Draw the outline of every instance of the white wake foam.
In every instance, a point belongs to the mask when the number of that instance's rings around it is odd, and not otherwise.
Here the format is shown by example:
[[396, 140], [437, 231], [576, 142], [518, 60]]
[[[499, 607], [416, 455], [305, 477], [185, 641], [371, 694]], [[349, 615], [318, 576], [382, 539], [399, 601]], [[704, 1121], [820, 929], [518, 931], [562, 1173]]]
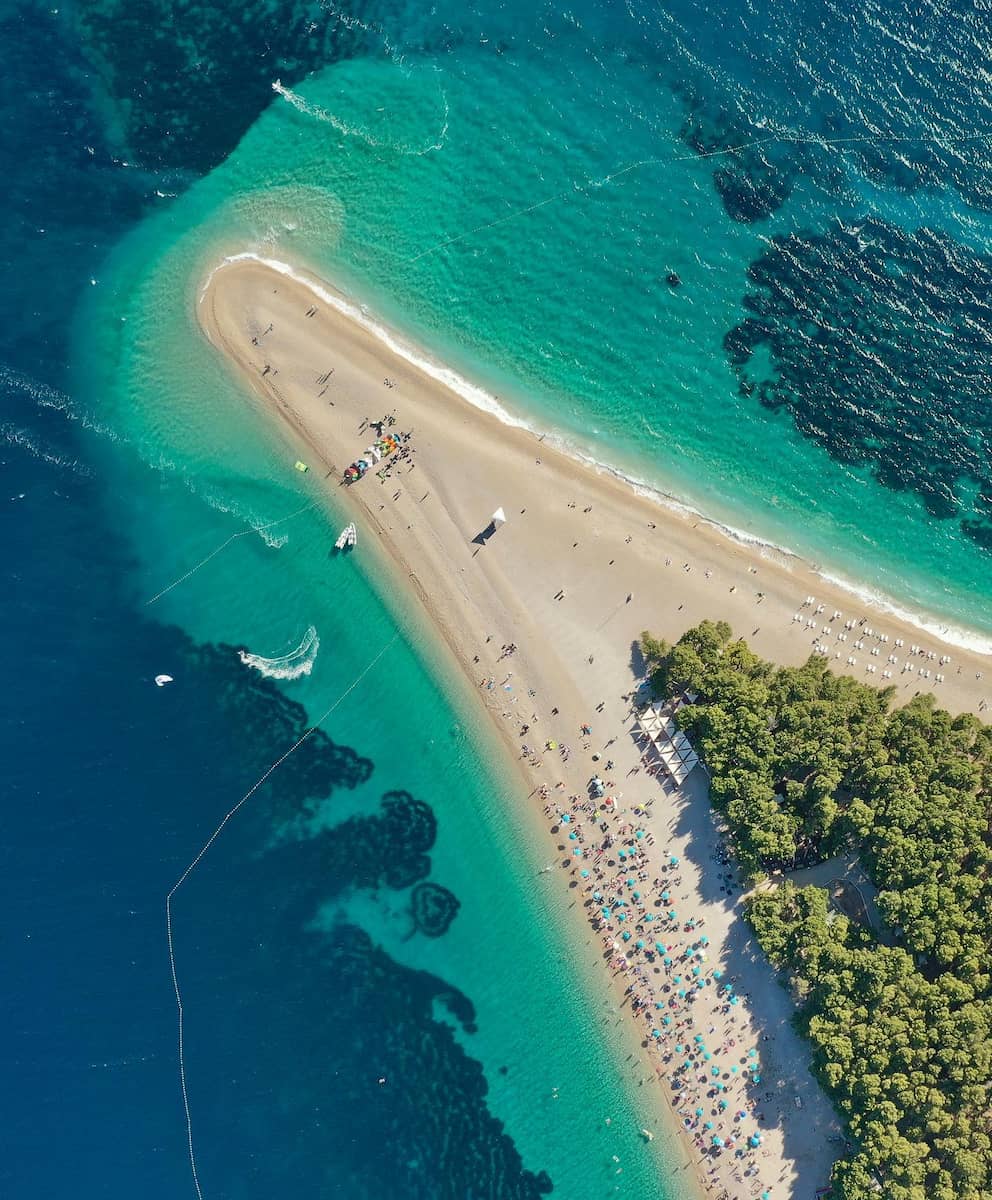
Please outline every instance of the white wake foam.
[[291, 680], [311, 674], [320, 643], [316, 628], [311, 625], [296, 648], [285, 655], [269, 658], [243, 650], [238, 651], [241, 662], [269, 678]]

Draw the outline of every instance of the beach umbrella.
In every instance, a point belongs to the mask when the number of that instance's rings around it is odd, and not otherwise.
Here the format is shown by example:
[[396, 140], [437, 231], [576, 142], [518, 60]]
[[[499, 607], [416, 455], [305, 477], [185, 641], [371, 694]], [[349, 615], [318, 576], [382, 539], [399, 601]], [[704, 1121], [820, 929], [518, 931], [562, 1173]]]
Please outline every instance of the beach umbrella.
[[581, 856], [583, 852], [582, 849], [577, 847], [573, 851], [573, 856]]
[[639, 900], [640, 898], [640, 893], [636, 890], [632, 892], [632, 896], [635, 900]]
[[580, 873], [582, 878], [588, 878], [590, 874], [588, 869], [583, 868]]
[[731, 1005], [737, 1006], [738, 1002], [738, 996], [731, 996], [730, 1001]]
[[653, 914], [646, 914], [644, 918], [645, 922], [653, 922], [655, 918]]
[[726, 1100], [722, 1099], [718, 1102], [718, 1106], [721, 1111], [725, 1111], [728, 1105]]
[[731, 1068], [731, 1072], [736, 1074], [738, 1070], [737, 1066], [732, 1064]]
[[714, 978], [718, 979], [722, 978], [723, 974], [722, 970], [718, 969], [714, 969], [713, 974]]
[[657, 1039], [661, 1037], [661, 1032], [656, 1028], [652, 1030], [652, 1036]]
[[714, 1077], [719, 1076], [720, 1072], [720, 1068], [718, 1066], [714, 1066], [711, 1070], [711, 1072]]
[[668, 915], [669, 919], [674, 920], [677, 918], [677, 914], [676, 910], [669, 910]]
[[713, 1122], [708, 1121], [704, 1123], [704, 1128], [708, 1130], [713, 1130]]
[[761, 1200], [770, 1200], [770, 1191], [766, 1190], [761, 1194]]
[[638, 939], [635, 946], [639, 949], [645, 949], [645, 944], [643, 940]]
[[630, 940], [631, 936], [630, 931], [623, 931], [622, 937], [625, 942]]
[[[663, 961], [665, 966], [672, 966], [672, 959], [666, 956]], [[655, 944], [658, 945], [659, 951], [661, 951], [664, 949], [659, 944]]]
[[602, 915], [607, 918], [611, 915], [611, 910], [607, 907], [603, 907], [601, 910]]
[[644, 837], [644, 830], [636, 830], [635, 833], [635, 837], [638, 841]]
[[661, 898], [662, 902], [668, 902], [671, 894], [667, 891], [662, 891], [660, 899]]
[[679, 862], [679, 858], [673, 855], [670, 858], [669, 862], [671, 866], [677, 866]]
[[627, 856], [626, 851], [621, 849], [618, 853], [618, 857], [622, 860], [625, 860]]
[[[664, 954], [665, 948], [660, 942], [656, 942], [655, 945], [656, 950], [661, 954]], [[670, 960], [666, 959], [666, 964], [670, 964]]]
[[700, 973], [700, 969], [697, 965], [692, 968], [692, 974], [697, 977]]
[[602, 893], [598, 891], [594, 891], [593, 898], [598, 901], [602, 901]]
[[663, 1025], [667, 1026], [671, 1025], [672, 1021], [671, 1017], [666, 1014], [663, 1018]]
[[616, 914], [618, 920], [626, 920], [626, 914], [623, 912], [618, 910]]
[[758, 1075], [753, 1075], [752, 1077], [752, 1081], [757, 1084], [761, 1082], [761, 1077]]
[[504, 510], [501, 506], [492, 514], [491, 521], [496, 525], [500, 525], [506, 523], [506, 518]]
[[675, 1048], [675, 1053], [682, 1053], [684, 1048], [683, 1048], [682, 1044], [677, 1044]]
[[723, 1147], [724, 1143], [723, 1139], [718, 1136], [714, 1135], [712, 1139], [712, 1144], [717, 1147]]
[[[560, 816], [560, 820], [564, 823], [570, 823], [571, 819], [570, 815], [566, 813], [562, 813]], [[548, 743], [549, 748], [554, 748], [556, 744], [554, 743]]]
[[704, 1111], [702, 1108], [698, 1108], [694, 1111], [696, 1112], [696, 1116], [699, 1117], [703, 1115]]
[[705, 1052], [704, 1055], [704, 1059], [705, 1061], [709, 1061], [711, 1060], [712, 1056], [710, 1052]]
[[574, 830], [568, 834], [570, 840], [577, 840], [578, 835]]
[[679, 997], [681, 998], [685, 998], [686, 993], [684, 989], [680, 989], [678, 993]]
[[749, 1145], [754, 1148], [760, 1146], [761, 1142], [760, 1138], [756, 1135], [752, 1135], [749, 1139]]
[[703, 936], [699, 939], [702, 946], [707, 946], [709, 940], [707, 936]]
[[673, 978], [673, 982], [677, 984], [682, 982], [682, 977], [680, 976], [676, 976]]
[[748, 1053], [748, 1058], [753, 1058], [757, 1057], [757, 1050], [752, 1048]]
[[703, 1035], [699, 1034], [698, 1034], [694, 1036], [694, 1040], [698, 1043], [703, 1041]]

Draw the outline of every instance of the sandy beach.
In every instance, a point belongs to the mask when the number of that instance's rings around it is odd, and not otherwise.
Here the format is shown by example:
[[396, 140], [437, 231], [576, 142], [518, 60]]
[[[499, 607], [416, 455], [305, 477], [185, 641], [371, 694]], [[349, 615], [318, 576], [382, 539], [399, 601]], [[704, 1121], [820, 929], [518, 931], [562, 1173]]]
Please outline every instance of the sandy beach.
[[[381, 555], [403, 600], [415, 597], [477, 695], [522, 779], [520, 808], [545, 824], [549, 859], [594, 932], [657, 1095], [658, 1120], [679, 1124], [702, 1186], [712, 1196], [812, 1197], [828, 1180], [839, 1130], [830, 1106], [807, 1070], [808, 1051], [789, 1026], [791, 1000], [755, 946], [740, 915], [741, 891], [708, 810], [705, 773], [697, 768], [677, 791], [645, 771], [632, 710], [641, 669], [635, 643], [644, 628], [672, 640], [703, 618], [724, 619], [762, 655], [786, 664], [823, 652], [835, 669], [896, 690], [896, 704], [926, 689], [951, 711], [984, 711], [988, 658], [941, 642], [829, 585], [802, 563], [733, 542], [704, 521], [680, 514], [464, 400], [313, 291], [300, 270], [298, 280], [247, 257], [214, 270], [200, 297], [197, 316], [207, 337], [243, 376], [256, 403], [281, 415], [289, 471], [296, 455], [340, 494], [358, 526], [359, 552]], [[349, 488], [341, 485], [343, 471], [376, 439], [378, 422], [401, 447]], [[608, 809], [588, 799], [588, 779], [599, 773], [616, 803]], [[507, 520], [480, 539], [499, 507]]]

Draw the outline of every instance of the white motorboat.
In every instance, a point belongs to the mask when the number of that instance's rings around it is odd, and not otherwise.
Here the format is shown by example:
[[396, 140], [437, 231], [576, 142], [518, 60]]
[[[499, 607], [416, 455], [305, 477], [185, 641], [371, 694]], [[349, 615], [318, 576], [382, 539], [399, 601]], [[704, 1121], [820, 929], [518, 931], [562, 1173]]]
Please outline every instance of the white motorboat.
[[350, 523], [343, 528], [335, 542], [335, 549], [339, 551], [354, 547], [357, 543], [357, 531], [354, 523]]

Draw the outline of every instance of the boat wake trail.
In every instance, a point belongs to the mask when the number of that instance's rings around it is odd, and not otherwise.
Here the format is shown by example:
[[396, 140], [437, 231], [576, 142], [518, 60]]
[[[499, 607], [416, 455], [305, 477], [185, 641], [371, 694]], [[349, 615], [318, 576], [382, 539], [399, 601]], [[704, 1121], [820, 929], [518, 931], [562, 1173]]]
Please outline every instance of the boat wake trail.
[[320, 643], [316, 628], [311, 624], [296, 648], [285, 655], [269, 658], [243, 650], [238, 651], [241, 662], [255, 669], [268, 678], [291, 680], [310, 674], [314, 664]]
[[198, 1200], [204, 1200], [197, 1168], [186, 1074], [184, 1010], [175, 954], [172, 906], [174, 898], [228, 824], [241, 808], [288, 758], [297, 751], [363, 680], [399, 639], [398, 632], [388, 643], [383, 646], [351, 683], [306, 731], [276, 760], [266, 770], [226, 814], [167, 894], [165, 905], [168, 951], [178, 1019], [178, 1053], [180, 1084], [186, 1124], [188, 1152], [193, 1183]]
[[291, 520], [316, 506], [318, 502], [314, 501], [283, 517], [260, 525], [254, 525], [229, 537], [186, 572], [145, 602], [146, 607], [152, 605], [176, 587], [187, 580], [231, 544], [240, 538], [259, 533], [269, 545], [280, 545], [284, 543], [266, 537], [265, 531], [269, 530]]

